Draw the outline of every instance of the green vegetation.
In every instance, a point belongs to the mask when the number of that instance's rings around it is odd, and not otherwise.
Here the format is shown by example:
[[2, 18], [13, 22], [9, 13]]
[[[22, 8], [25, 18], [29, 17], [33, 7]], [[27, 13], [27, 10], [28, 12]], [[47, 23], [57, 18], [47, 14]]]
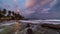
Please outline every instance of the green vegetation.
[[4, 30], [0, 32], [0, 34], [11, 34], [11, 30], [13, 29], [8, 26], [0, 26], [0, 29], [2, 29]]
[[[6, 20], [9, 19], [9, 20], [15, 20], [15, 19], [17, 20], [17, 19], [20, 20], [20, 19], [23, 19], [24, 17], [20, 15], [19, 13], [18, 14], [13, 11], [10, 11], [10, 10], [7, 12], [7, 10], [6, 9], [0, 10], [0, 20], [4, 20], [4, 19]], [[8, 14], [7, 13], [8, 13]], [[6, 14], [7, 14], [7, 15]]]

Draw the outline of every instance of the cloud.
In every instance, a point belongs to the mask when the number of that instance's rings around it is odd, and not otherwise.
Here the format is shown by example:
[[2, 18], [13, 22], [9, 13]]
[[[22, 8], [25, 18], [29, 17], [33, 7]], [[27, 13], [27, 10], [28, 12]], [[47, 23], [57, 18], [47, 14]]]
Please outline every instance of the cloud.
[[23, 12], [24, 16], [28, 16], [34, 13], [36, 11], [32, 11], [26, 10]]
[[28, 7], [34, 7], [32, 6], [36, 5], [36, 0], [26, 0], [25, 6]]
[[54, 0], [42, 0], [40, 3], [41, 7], [42, 6], [46, 5], [52, 2]]
[[47, 11], [51, 9], [49, 8], [41, 10], [41, 13], [50, 13]]
[[[36, 5], [36, 4], [40, 4], [41, 8], [42, 7], [48, 4], [49, 4], [55, 0], [26, 0], [26, 5], [25, 3], [26, 7], [32, 7]], [[54, 1], [54, 3], [55, 3], [55, 2]]]
[[[34, 9], [39, 11], [39, 12], [41, 12], [41, 13], [48, 13], [48, 11], [52, 8], [52, 6], [54, 6], [56, 4], [56, 0], [26, 0], [26, 8], [28, 8], [27, 10], [31, 11], [31, 10], [34, 10]], [[39, 10], [37, 9], [38, 7], [36, 7], [36, 5], [39, 5], [40, 7]], [[29, 9], [29, 8], [33, 8], [33, 9]], [[36, 7], [36, 9], [34, 7]], [[46, 6], [48, 6], [46, 7]], [[48, 8], [47, 8], [48, 7]], [[32, 12], [31, 12], [32, 13]]]
[[50, 3], [50, 7], [53, 7], [56, 3], [57, 5], [57, 0], [55, 0]]
[[[52, 17], [50, 18], [55, 18], [55, 16], [57, 16], [56, 19], [58, 16], [57, 17], [58, 14], [53, 12], [54, 11], [53, 7], [55, 4], [56, 6], [57, 0], [36, 0], [36, 3], [35, 0], [33, 4], [33, 2], [28, 2], [27, 0], [27, 6], [26, 7], [28, 8], [27, 11], [28, 9], [27, 13], [27, 15], [29, 11], [30, 12], [28, 16], [31, 18], [33, 17], [34, 18], [48, 18]], [[33, 0], [29, 0], [31, 1]], [[38, 1], [38, 2], [37, 3], [37, 1]], [[32, 4], [29, 4], [30, 3]], [[35, 12], [32, 12], [33, 11]], [[56, 11], [55, 10], [55, 12], [56, 12]], [[51, 15], [51, 13], [52, 13], [52, 14]], [[37, 16], [38, 17], [36, 17], [36, 16]], [[53, 10], [53, 11], [52, 11], [52, 10]]]

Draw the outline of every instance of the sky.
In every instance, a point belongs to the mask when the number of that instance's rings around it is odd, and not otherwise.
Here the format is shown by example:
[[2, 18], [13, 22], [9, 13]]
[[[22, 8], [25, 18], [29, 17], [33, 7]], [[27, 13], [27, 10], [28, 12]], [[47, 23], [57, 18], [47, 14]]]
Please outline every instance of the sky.
[[60, 9], [59, 11], [60, 7], [60, 0], [0, 0], [0, 8], [3, 8], [1, 9], [6, 8], [8, 10], [16, 11], [17, 12], [16, 10], [19, 9], [20, 14], [26, 18], [60, 18]]

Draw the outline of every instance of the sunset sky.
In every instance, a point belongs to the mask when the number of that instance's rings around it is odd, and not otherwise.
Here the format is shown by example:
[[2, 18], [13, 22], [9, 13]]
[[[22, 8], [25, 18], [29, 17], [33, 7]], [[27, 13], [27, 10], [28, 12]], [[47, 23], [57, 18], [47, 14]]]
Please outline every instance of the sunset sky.
[[60, 0], [0, 0], [0, 7], [1, 9], [6, 8], [7, 10], [11, 10], [16, 11], [16, 9], [17, 9], [21, 10], [19, 11], [21, 15], [27, 18], [60, 18], [60, 14], [59, 16], [60, 12], [60, 9], [59, 11], [60, 7]]

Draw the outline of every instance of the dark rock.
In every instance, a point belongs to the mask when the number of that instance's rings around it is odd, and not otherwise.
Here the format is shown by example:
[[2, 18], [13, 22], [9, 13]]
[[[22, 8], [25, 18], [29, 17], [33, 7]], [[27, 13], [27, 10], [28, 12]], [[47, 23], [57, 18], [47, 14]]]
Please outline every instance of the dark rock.
[[40, 26], [49, 28], [54, 29], [60, 29], [60, 24], [56, 25], [52, 24], [43, 24]]

